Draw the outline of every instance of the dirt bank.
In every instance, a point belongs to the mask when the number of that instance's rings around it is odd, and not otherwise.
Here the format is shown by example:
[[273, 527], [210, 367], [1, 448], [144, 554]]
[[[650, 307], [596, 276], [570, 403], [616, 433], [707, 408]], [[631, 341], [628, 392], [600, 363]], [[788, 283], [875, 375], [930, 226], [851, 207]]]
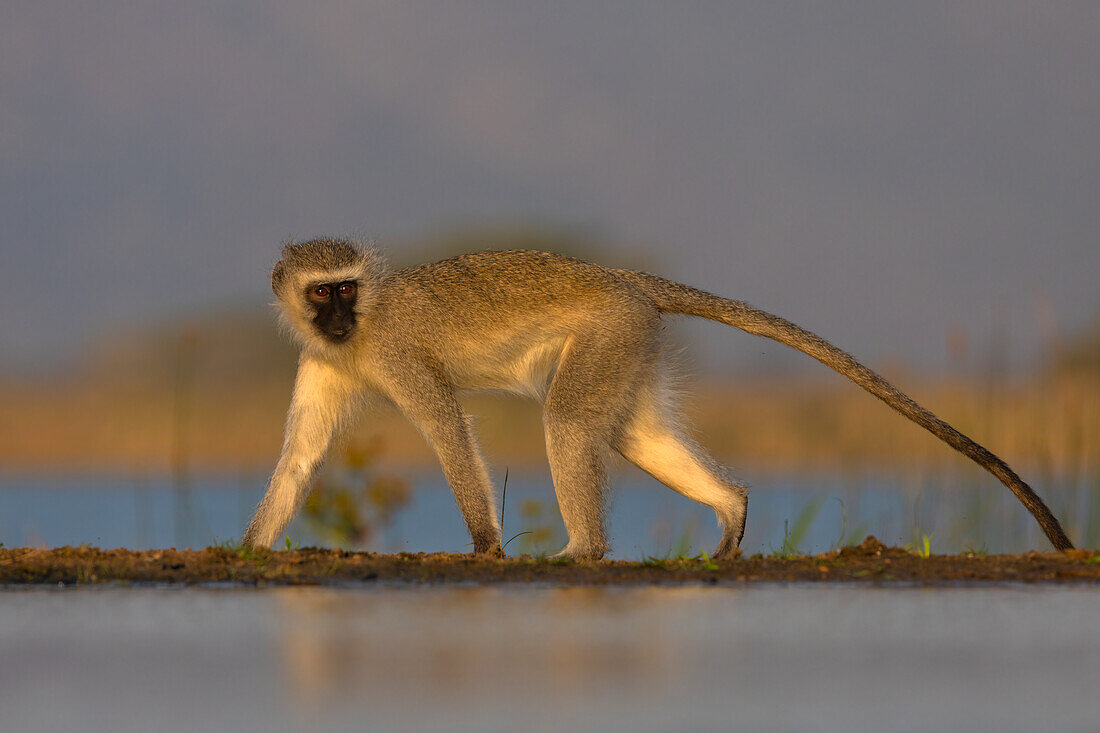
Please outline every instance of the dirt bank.
[[729, 584], [784, 581], [944, 584], [979, 582], [1100, 582], [1100, 551], [1077, 550], [1062, 554], [920, 556], [900, 548], [888, 548], [870, 536], [862, 544], [819, 555], [794, 557], [754, 556], [717, 564], [703, 557], [630, 562], [561, 563], [532, 558], [478, 558], [464, 554], [376, 554], [312, 548], [272, 552], [220, 547], [194, 551], [161, 550], [139, 551], [63, 547], [54, 549], [0, 548], [0, 584], [11, 587], [21, 585], [166, 583], [187, 584], [228, 582], [249, 585], [311, 585], [389, 581], [416, 583], [544, 583], [565, 585], [719, 583]]

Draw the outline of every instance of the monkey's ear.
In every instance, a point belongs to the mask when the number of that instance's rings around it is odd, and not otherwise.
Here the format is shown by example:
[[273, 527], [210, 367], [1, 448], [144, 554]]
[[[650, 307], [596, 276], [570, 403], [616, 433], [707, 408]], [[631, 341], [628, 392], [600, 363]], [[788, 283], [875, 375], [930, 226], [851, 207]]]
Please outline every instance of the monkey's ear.
[[284, 284], [286, 277], [286, 266], [284, 261], [279, 261], [273, 269], [271, 277], [272, 288], [274, 293], [278, 295]]

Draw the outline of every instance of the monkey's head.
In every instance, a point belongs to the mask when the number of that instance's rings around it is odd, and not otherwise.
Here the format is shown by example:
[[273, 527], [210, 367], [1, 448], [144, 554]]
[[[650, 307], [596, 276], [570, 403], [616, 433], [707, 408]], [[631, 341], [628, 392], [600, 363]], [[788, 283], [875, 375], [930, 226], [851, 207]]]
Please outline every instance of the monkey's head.
[[346, 240], [318, 239], [300, 243], [291, 243], [284, 246], [281, 258], [272, 271], [272, 288], [277, 297], [283, 322], [307, 349], [334, 349], [353, 340], [360, 324], [369, 309], [370, 298], [382, 274], [382, 262], [376, 251], [360, 247]]

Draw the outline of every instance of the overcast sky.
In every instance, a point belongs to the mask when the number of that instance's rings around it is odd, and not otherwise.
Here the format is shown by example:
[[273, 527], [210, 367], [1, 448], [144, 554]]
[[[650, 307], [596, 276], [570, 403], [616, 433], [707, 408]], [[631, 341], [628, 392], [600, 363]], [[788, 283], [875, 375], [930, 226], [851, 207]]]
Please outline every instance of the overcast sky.
[[[0, 360], [12, 364], [54, 356], [104, 330], [226, 301], [267, 300], [267, 274], [283, 239], [355, 232], [392, 245], [454, 225], [536, 222], [597, 231], [610, 241], [653, 252], [669, 275], [786, 315], [876, 364], [904, 359], [926, 367], [948, 364], [947, 335], [966, 333], [974, 360], [998, 343], [1021, 364], [1036, 358], [1052, 334], [1086, 324], [1100, 309], [1100, 2], [635, 3], [247, 3], [51, 3], [6, 1], [0, 15]], [[753, 340], [697, 328], [705, 367], [742, 362], [761, 350]], [[600, 255], [609, 265], [637, 254], [613, 249]]]

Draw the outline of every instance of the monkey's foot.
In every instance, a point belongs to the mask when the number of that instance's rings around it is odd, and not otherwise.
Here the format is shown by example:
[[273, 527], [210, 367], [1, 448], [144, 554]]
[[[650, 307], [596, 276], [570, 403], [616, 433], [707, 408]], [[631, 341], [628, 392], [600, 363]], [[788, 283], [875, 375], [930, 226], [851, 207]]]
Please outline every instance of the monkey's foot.
[[502, 557], [504, 556], [501, 546], [501, 540], [499, 534], [492, 534], [486, 533], [486, 536], [478, 537], [474, 537], [474, 554], [479, 556]]
[[722, 562], [731, 561], [740, 558], [743, 554], [741, 549], [736, 547], [730, 550], [722, 551], [716, 550], [711, 559], [718, 562]]
[[722, 540], [711, 556], [712, 560], [719, 561], [727, 561], [739, 558], [743, 554], [737, 543], [733, 542], [732, 536]]
[[568, 543], [564, 549], [548, 557], [552, 561], [571, 561], [576, 562], [593, 561], [597, 561], [603, 558], [607, 551], [606, 546], [596, 546], [592, 547], [574, 546]]

